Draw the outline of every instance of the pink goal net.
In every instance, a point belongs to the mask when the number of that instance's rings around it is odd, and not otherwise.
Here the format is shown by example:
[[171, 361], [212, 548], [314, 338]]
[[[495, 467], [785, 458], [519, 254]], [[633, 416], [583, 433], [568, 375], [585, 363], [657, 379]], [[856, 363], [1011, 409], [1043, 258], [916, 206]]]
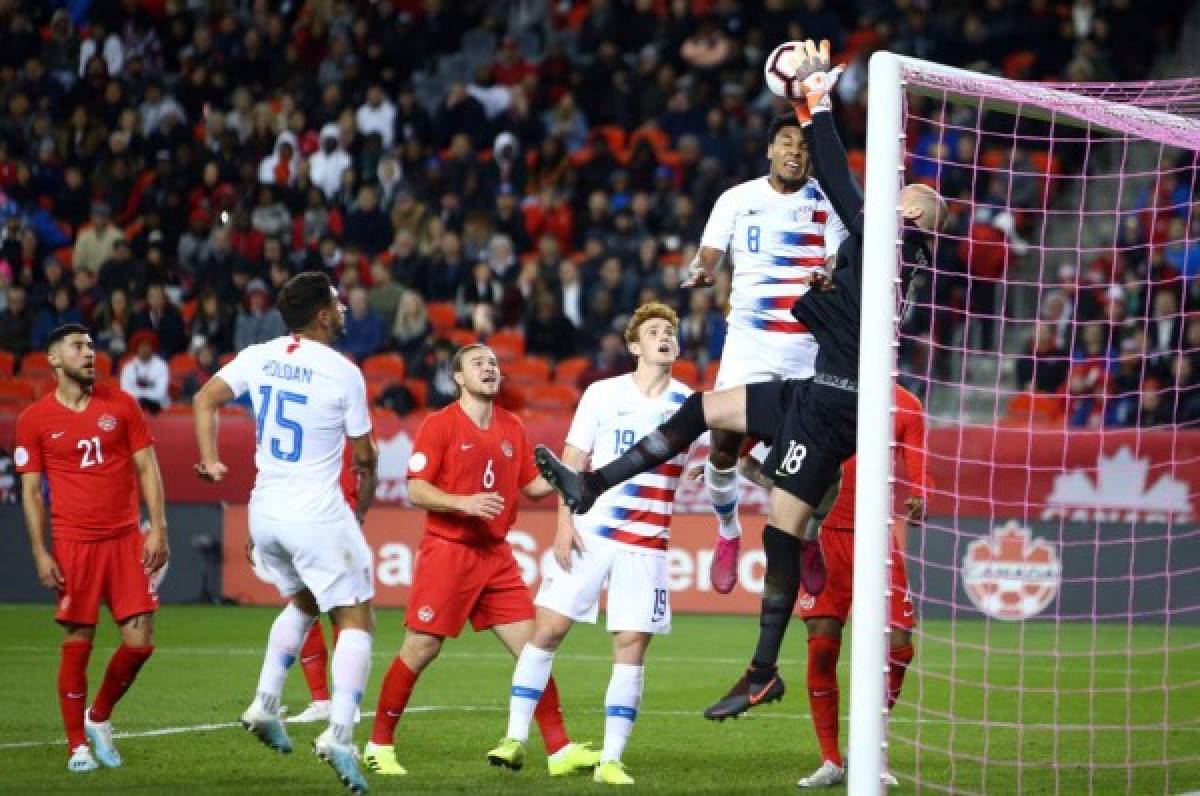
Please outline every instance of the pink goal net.
[[917, 610], [916, 655], [899, 701], [888, 718], [888, 766], [903, 786], [946, 793], [1176, 793], [1200, 789], [1200, 321], [1200, 215], [1197, 211], [1200, 80], [1098, 85], [1028, 84], [906, 67], [906, 180], [928, 182], [948, 199], [952, 222], [937, 239], [933, 264], [915, 274], [902, 310], [898, 381], [923, 400], [929, 419], [929, 515], [906, 532], [908, 578]]

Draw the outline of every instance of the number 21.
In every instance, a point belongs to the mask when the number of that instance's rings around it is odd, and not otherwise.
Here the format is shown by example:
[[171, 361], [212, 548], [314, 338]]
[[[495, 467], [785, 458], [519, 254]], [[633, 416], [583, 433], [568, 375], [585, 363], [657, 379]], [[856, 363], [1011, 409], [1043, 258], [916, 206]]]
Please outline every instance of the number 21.
[[97, 435], [89, 439], [82, 439], [77, 442], [77, 448], [83, 451], [81, 459], [80, 468], [86, 468], [91, 467], [97, 464], [103, 464], [104, 460], [100, 439]]

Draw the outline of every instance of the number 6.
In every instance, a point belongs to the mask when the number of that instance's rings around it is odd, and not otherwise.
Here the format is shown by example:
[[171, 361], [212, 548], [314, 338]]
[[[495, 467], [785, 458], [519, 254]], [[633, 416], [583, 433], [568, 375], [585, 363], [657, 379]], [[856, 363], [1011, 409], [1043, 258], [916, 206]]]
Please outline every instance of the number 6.
[[482, 484], [485, 489], [491, 489], [495, 484], [495, 473], [493, 467], [493, 459], [488, 459], [482, 479]]

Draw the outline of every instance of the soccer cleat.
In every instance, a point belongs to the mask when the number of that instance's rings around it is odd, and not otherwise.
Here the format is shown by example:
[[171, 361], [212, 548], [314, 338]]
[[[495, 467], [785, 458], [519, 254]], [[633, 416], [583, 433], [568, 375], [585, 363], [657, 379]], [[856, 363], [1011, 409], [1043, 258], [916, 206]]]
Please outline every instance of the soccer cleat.
[[240, 719], [242, 726], [269, 748], [283, 754], [287, 754], [293, 752], [293, 745], [287, 734], [279, 714], [273, 714], [263, 709], [256, 700], [242, 715]]
[[90, 711], [85, 711], [84, 724], [85, 733], [89, 741], [95, 748], [95, 757], [98, 762], [106, 767], [114, 768], [122, 766], [122, 760], [115, 746], [112, 728], [110, 721], [95, 722], [90, 719]]
[[309, 723], [324, 722], [329, 720], [331, 708], [331, 700], [314, 700], [300, 713], [285, 720], [289, 723]]
[[881, 774], [882, 781], [885, 787], [898, 787], [899, 784], [895, 776], [885, 769]]
[[595, 769], [599, 763], [600, 757], [600, 752], [591, 749], [589, 744], [570, 742], [556, 753], [547, 758], [548, 773], [552, 778]]
[[801, 583], [806, 593], [812, 596], [817, 596], [823, 591], [826, 582], [827, 572], [819, 539], [815, 540], [801, 539], [800, 543], [801, 547]]
[[535, 462], [541, 475], [560, 493], [564, 501], [574, 514], [583, 514], [589, 510], [598, 496], [590, 493], [580, 473], [564, 464], [545, 445], [539, 445], [535, 447]]
[[740, 537], [730, 539], [719, 536], [710, 567], [710, 579], [715, 590], [721, 594], [727, 594], [731, 592], [737, 583], [737, 568], [740, 549]]
[[394, 746], [390, 745], [378, 745], [372, 742], [368, 741], [364, 748], [363, 759], [367, 768], [374, 773], [386, 776], [403, 776], [407, 774], [406, 769], [396, 761]]
[[93, 756], [91, 750], [85, 743], [76, 747], [72, 752], [67, 764], [67, 770], [74, 773], [83, 773], [92, 771], [98, 769], [99, 765]]
[[504, 738], [491, 750], [487, 754], [487, 761], [494, 766], [507, 768], [511, 770], [518, 771], [523, 767], [526, 753], [524, 744], [520, 741], [512, 738]]
[[601, 784], [614, 785], [633, 785], [636, 781], [629, 776], [625, 769], [624, 764], [619, 761], [607, 761], [599, 764], [594, 771], [593, 778], [594, 782]]
[[340, 744], [334, 739], [332, 728], [328, 728], [313, 741], [313, 751], [320, 760], [330, 765], [341, 782], [352, 793], [361, 794], [368, 792], [368, 785], [358, 765], [358, 751], [352, 744]]
[[752, 683], [749, 678], [750, 670], [745, 673], [723, 698], [705, 710], [703, 714], [706, 719], [721, 721], [730, 718], [735, 718], [753, 707], [780, 700], [786, 692], [786, 687], [777, 670], [772, 672], [770, 679], [764, 684]]
[[807, 777], [801, 778], [797, 783], [797, 787], [804, 788], [830, 787], [842, 784], [845, 779], [845, 769], [829, 760], [825, 760], [815, 772]]

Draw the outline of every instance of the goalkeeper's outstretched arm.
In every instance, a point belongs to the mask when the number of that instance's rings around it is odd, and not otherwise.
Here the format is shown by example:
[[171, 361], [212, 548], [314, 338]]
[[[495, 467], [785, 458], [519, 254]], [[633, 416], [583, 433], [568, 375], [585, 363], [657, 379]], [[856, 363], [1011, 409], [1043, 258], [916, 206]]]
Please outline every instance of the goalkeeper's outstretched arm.
[[812, 122], [802, 128], [811, 154], [814, 172], [817, 180], [828, 197], [836, 212], [846, 225], [851, 234], [861, 237], [863, 233], [863, 195], [851, 172], [846, 152], [838, 135], [830, 110], [819, 110], [812, 114]]

